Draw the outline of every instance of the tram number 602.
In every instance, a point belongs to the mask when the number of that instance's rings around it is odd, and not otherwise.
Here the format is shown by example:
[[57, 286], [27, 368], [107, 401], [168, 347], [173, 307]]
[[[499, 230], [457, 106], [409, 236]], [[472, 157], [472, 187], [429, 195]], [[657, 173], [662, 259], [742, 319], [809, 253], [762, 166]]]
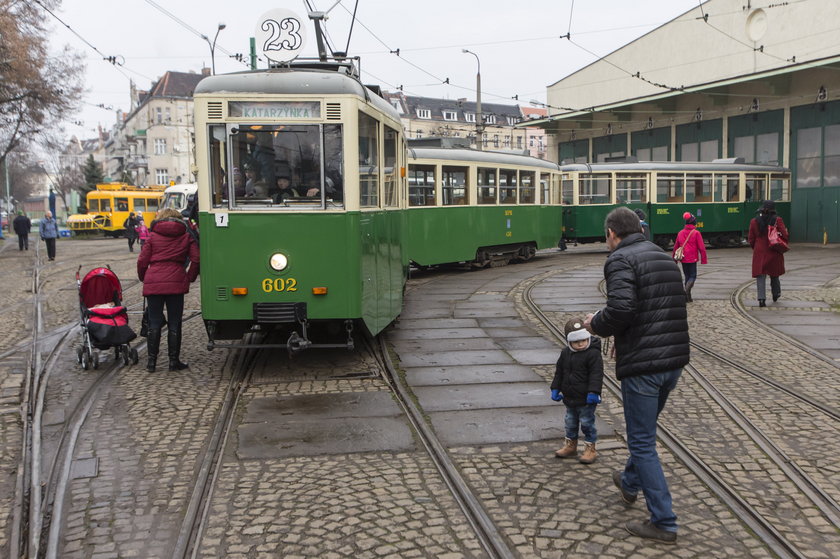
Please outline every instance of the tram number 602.
[[293, 292], [297, 291], [297, 280], [293, 278], [279, 278], [275, 279], [267, 278], [262, 281], [262, 290], [267, 293], [274, 292]]

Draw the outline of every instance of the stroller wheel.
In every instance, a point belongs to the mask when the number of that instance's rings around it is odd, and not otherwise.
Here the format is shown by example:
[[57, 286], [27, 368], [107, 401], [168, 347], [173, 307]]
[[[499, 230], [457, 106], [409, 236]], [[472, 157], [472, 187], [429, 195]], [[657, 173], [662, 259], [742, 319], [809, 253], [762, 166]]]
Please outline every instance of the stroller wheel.
[[89, 354], [86, 350], [82, 350], [81, 359], [81, 365], [84, 370], [88, 370], [90, 367], [90, 358]]
[[124, 365], [128, 366], [130, 362], [130, 354], [128, 349], [127, 346], [126, 347], [122, 347], [121, 351]]
[[131, 362], [136, 365], [139, 361], [139, 356], [137, 351], [135, 348], [131, 348], [130, 351]]
[[78, 364], [82, 364], [83, 357], [84, 351], [82, 347], [78, 347], [80, 348], [77, 348], [77, 362]]
[[98, 369], [100, 364], [99, 357], [99, 353], [97, 352], [93, 352], [92, 357], [92, 363], [93, 369]]

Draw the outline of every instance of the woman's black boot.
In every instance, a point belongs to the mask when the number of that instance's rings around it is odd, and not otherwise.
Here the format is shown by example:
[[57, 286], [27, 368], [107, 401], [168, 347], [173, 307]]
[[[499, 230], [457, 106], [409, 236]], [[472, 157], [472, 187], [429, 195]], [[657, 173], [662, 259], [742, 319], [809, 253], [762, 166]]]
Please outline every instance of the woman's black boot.
[[159, 351], [159, 347], [161, 338], [161, 329], [147, 331], [147, 351], [148, 359], [146, 368], [148, 372], [155, 372], [156, 368], [156, 362]]
[[188, 368], [188, 364], [181, 362], [179, 358], [181, 341], [181, 332], [177, 331], [169, 330], [168, 335], [168, 345], [169, 367], [169, 371], [179, 371]]
[[766, 307], [766, 304], [765, 299], [760, 299], [758, 300], [759, 304], [759, 307]]

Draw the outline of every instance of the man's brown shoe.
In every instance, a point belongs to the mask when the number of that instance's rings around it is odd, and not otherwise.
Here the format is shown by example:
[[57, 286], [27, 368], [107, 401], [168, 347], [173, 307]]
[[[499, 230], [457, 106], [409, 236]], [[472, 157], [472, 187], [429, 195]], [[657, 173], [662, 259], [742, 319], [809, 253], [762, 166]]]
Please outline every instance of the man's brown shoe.
[[625, 524], [625, 529], [631, 534], [639, 537], [653, 540], [658, 542], [672, 545], [676, 543], [677, 533], [661, 529], [652, 524], [649, 520], [642, 522], [629, 522]]

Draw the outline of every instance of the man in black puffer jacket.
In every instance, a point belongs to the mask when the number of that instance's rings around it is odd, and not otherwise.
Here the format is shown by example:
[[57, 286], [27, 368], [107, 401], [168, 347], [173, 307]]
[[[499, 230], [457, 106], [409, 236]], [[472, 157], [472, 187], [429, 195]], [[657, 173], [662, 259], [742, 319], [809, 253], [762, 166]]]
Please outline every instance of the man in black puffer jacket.
[[625, 207], [619, 207], [609, 213], [605, 221], [606, 241], [610, 251], [604, 269], [607, 286], [607, 303], [604, 309], [587, 317], [584, 324], [590, 332], [601, 337], [615, 336], [616, 376], [621, 382], [629, 457], [623, 472], [614, 472], [613, 480], [620, 490], [622, 499], [627, 505], [635, 502], [639, 489], [644, 493], [650, 516], [650, 521], [626, 523], [626, 529], [633, 535], [666, 543], [676, 543], [677, 525], [670, 494], [656, 449], [656, 423], [670, 393], [676, 385], [683, 368], [689, 361], [689, 340], [685, 294], [680, 271], [673, 259], [656, 245], [644, 239], [637, 214]]

